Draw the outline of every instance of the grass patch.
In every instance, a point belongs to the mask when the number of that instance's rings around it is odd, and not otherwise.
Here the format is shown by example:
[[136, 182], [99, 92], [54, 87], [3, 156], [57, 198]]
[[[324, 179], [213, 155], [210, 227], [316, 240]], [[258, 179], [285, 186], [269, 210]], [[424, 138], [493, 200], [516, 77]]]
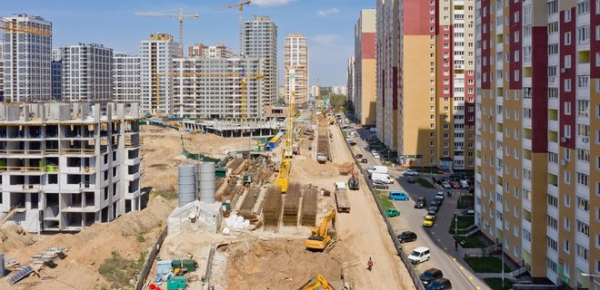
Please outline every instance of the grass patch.
[[427, 188], [435, 188], [435, 187], [432, 183], [427, 180], [422, 178], [419, 178], [416, 180], [420, 186]]
[[463, 248], [483, 248], [487, 246], [476, 236], [474, 235], [468, 237], [454, 236], [454, 239], [460, 243]]
[[383, 194], [378, 191], [376, 191], [379, 201], [382, 206], [384, 210], [390, 209], [395, 209], [395, 207], [391, 200], [389, 200], [388, 196], [385, 194]]
[[504, 287], [502, 287], [502, 279], [500, 278], [485, 278], [484, 280], [485, 282], [491, 289], [496, 290], [508, 290], [512, 288], [513, 283], [511, 280], [507, 279], [504, 280]]
[[474, 196], [472, 195], [464, 195], [460, 197], [460, 201], [457, 205], [458, 210], [459, 209], [463, 209], [472, 208], [474, 205]]
[[174, 191], [163, 192], [161, 191], [153, 190], [152, 193], [155, 196], [159, 196], [167, 200], [171, 200], [177, 198], [177, 193]]
[[130, 287], [129, 281], [137, 275], [139, 274], [144, 264], [147, 255], [147, 251], [141, 252], [138, 260], [131, 260], [121, 257], [119, 253], [113, 250], [111, 257], [105, 260], [98, 270], [99, 273], [109, 281], [112, 281], [112, 288], [126, 288]]
[[[474, 216], [459, 216], [458, 219], [458, 230], [465, 229], [473, 225], [474, 223]], [[452, 218], [452, 220], [451, 224], [449, 228], [449, 233], [454, 234], [455, 226], [455, 218]]]
[[142, 243], [146, 241], [146, 236], [145, 238], [144, 233], [138, 233], [137, 237], [137, 241], [141, 243]]
[[[502, 259], [495, 257], [476, 257], [474, 258], [466, 258], [464, 259], [475, 272], [480, 273], [502, 273]], [[508, 273], [512, 270], [505, 263], [504, 268], [505, 273]]]

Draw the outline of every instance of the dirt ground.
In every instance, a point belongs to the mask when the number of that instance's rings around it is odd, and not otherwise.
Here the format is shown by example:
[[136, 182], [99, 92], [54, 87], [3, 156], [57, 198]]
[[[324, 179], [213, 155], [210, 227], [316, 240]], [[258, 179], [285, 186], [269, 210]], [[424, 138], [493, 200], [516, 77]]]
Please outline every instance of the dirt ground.
[[[111, 252], [116, 251], [123, 257], [128, 259], [137, 260], [142, 252], [149, 250], [158, 234], [162, 225], [176, 204], [175, 200], [167, 201], [160, 197], [153, 197], [147, 208], [138, 212], [131, 212], [120, 217], [112, 223], [96, 224], [76, 234], [60, 234], [41, 236], [19, 233], [19, 226], [10, 226], [2, 230], [2, 242], [1, 246], [5, 251], [5, 257], [14, 259], [24, 265], [29, 265], [29, 257], [52, 247], [62, 247], [67, 249], [66, 257], [62, 260], [58, 259], [56, 268], [44, 267], [41, 272], [41, 278], [36, 276], [32, 275], [13, 286], [9, 285], [6, 279], [0, 280], [0, 289], [51, 289], [64, 290], [66, 285], [73, 289], [98, 289], [103, 286], [110, 290], [110, 282], [103, 278], [98, 272], [99, 266], [107, 259], [111, 257]], [[31, 240], [37, 240], [35, 244], [28, 245]], [[144, 241], [137, 239], [140, 235], [144, 237]]]
[[182, 135], [184, 144], [186, 150], [192, 153], [200, 153], [211, 157], [218, 158], [224, 157], [230, 149], [244, 147], [248, 147], [249, 138], [224, 138], [211, 134], [188, 134], [171, 129], [145, 125], [142, 129], [143, 145], [142, 149], [143, 167], [144, 172], [143, 187], [152, 187], [156, 190], [163, 192], [170, 192], [176, 190], [177, 182], [177, 166], [187, 159], [182, 155]]

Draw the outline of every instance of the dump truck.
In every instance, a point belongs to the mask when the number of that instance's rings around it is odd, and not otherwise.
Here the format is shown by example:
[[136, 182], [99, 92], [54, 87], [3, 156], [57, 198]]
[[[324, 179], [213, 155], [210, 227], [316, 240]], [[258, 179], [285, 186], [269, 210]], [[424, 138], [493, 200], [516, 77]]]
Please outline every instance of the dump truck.
[[347, 195], [346, 186], [345, 182], [336, 182], [334, 183], [335, 187], [335, 199], [338, 213], [339, 212], [344, 212], [349, 213], [350, 211], [350, 202]]

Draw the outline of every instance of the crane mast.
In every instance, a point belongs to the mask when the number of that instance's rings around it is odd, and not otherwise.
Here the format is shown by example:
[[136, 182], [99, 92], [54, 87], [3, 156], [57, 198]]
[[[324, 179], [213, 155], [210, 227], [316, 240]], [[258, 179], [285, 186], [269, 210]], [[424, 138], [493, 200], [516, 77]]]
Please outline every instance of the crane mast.
[[293, 144], [294, 124], [293, 120], [295, 112], [295, 89], [296, 91], [295, 82], [295, 71], [290, 69], [290, 88], [288, 114], [286, 122], [286, 134], [284, 139], [284, 143], [282, 149], [282, 159], [278, 177], [277, 182], [279, 186], [282, 193], [286, 193], [289, 185], [290, 179], [291, 160], [293, 155], [292, 148]]
[[171, 17], [169, 18], [177, 17], [179, 21], [179, 40], [178, 53], [180, 58], [184, 58], [183, 43], [183, 18], [199, 18], [199, 14], [189, 14], [187, 15], [183, 14], [183, 9], [179, 8], [179, 14], [172, 14], [161, 12], [136, 12], [133, 14], [138, 16], [161, 17]]

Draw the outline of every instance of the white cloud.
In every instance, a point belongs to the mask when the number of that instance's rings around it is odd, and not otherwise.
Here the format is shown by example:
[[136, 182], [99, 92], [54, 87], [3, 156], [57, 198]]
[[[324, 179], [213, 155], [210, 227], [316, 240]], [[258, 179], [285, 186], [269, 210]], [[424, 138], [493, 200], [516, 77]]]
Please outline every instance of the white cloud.
[[335, 14], [339, 12], [339, 9], [337, 8], [332, 8], [324, 10], [319, 10], [317, 13], [317, 15], [321, 17], [325, 17], [329, 15]]
[[339, 35], [331, 34], [323, 34], [321, 35], [317, 35], [312, 37], [311, 40], [316, 44], [321, 46], [330, 47], [339, 45], [341, 37]]
[[286, 5], [292, 2], [294, 0], [253, 0], [252, 2], [251, 0], [251, 5], [253, 4], [259, 6], [267, 7], [272, 6], [279, 6]]

